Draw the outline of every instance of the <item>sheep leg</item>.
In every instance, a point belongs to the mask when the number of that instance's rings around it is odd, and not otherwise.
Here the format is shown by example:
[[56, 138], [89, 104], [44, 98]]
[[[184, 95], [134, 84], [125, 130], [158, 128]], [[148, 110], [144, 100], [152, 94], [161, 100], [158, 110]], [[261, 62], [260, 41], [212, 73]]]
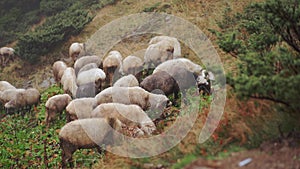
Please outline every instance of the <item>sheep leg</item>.
[[77, 148], [73, 145], [72, 144], [67, 142], [62, 139], [60, 139], [60, 144], [62, 151], [62, 168], [67, 168], [68, 163], [72, 169], [74, 166], [73, 167], [72, 155], [76, 150]]

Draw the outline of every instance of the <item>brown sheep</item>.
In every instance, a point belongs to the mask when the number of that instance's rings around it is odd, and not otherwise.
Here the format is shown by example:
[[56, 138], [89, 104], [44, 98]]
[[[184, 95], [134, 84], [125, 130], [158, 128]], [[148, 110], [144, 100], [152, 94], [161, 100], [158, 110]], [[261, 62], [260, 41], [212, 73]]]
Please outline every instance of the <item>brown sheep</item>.
[[70, 122], [63, 126], [59, 133], [60, 146], [62, 150], [62, 168], [66, 168], [69, 162], [71, 167], [73, 167], [72, 160], [72, 156], [74, 152], [78, 149], [88, 149], [97, 148], [98, 152], [101, 153], [103, 145], [108, 145], [113, 144], [114, 140], [114, 129], [118, 131], [121, 127], [118, 120], [110, 118], [111, 119], [99, 118], [91, 118], [89, 119], [82, 119]]
[[66, 107], [72, 100], [72, 98], [67, 94], [60, 94], [58, 95], [57, 95], [50, 97], [47, 101], [45, 105], [46, 109], [46, 124], [49, 125], [49, 124], [55, 117], [57, 113], [62, 113], [63, 111]]
[[174, 98], [176, 99], [178, 98], [179, 88], [178, 84], [177, 84], [175, 79], [168, 73], [164, 71], [160, 71], [147, 77], [141, 82], [140, 87], [141, 87], [147, 91], [150, 92], [158, 94], [164, 94], [168, 96], [169, 95], [173, 93], [174, 93]]

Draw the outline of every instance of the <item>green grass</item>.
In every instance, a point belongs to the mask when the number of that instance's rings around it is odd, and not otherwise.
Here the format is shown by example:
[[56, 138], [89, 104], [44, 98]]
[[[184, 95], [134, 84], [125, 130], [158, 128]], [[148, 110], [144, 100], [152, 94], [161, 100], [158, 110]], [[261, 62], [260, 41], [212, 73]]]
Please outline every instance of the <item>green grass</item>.
[[[66, 120], [64, 114], [59, 117], [57, 117], [55, 121], [51, 123], [49, 129], [46, 129], [45, 120], [45, 103], [50, 96], [64, 92], [57, 86], [53, 86], [42, 93], [41, 103], [37, 106], [36, 110], [32, 109], [31, 112], [27, 112], [23, 117], [19, 112], [12, 115], [8, 115], [0, 121], [0, 168], [59, 168], [61, 163], [61, 150], [59, 145], [58, 132], [60, 128], [64, 125]], [[89, 167], [97, 161], [102, 155], [93, 150], [77, 150], [73, 156], [75, 167]]]

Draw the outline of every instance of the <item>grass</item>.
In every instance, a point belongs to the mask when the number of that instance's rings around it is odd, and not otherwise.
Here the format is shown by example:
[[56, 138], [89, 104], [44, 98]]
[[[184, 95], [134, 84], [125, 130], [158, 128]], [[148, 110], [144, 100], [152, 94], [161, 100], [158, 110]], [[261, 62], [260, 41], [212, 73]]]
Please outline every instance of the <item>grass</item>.
[[[58, 135], [60, 128], [64, 125], [66, 120], [64, 114], [59, 117], [52, 123], [48, 129], [46, 128], [45, 121], [45, 109], [44, 104], [49, 97], [56, 94], [63, 93], [63, 92], [58, 86], [53, 86], [42, 93], [41, 103], [35, 108], [33, 108], [23, 116], [19, 112], [12, 115], [8, 115], [0, 121], [0, 168], [59, 168], [61, 161], [61, 150], [59, 146], [59, 142]], [[73, 154], [75, 167], [89, 167], [97, 161], [102, 155], [93, 150], [78, 150]]]

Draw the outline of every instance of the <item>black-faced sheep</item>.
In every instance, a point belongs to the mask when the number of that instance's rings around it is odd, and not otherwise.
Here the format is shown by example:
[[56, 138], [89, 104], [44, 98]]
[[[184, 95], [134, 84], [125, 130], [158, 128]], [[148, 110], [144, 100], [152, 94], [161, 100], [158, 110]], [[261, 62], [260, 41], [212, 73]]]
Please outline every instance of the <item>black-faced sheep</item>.
[[214, 75], [212, 72], [204, 70], [203, 69], [201, 75], [198, 76], [197, 80], [197, 84], [199, 91], [199, 92], [203, 91], [203, 94], [206, 95], [210, 95], [212, 93], [211, 90], [211, 81], [215, 80]]
[[66, 107], [72, 100], [72, 98], [67, 94], [61, 94], [57, 95], [50, 97], [47, 101], [45, 105], [46, 109], [46, 124], [49, 125], [49, 124], [55, 117], [57, 113], [61, 114]]
[[153, 37], [150, 41], [149, 44], [153, 44], [157, 43], [161, 41], [169, 41], [169, 42], [173, 47], [174, 49], [173, 54], [173, 58], [179, 58], [181, 55], [181, 47], [179, 41], [178, 42], [177, 38], [166, 36], [157, 36]]
[[139, 106], [144, 110], [148, 110], [156, 114], [157, 115], [163, 111], [165, 107], [166, 106], [170, 105], [170, 102], [168, 98], [164, 95], [159, 94], [155, 94], [148, 92], [140, 87], [110, 87], [97, 94], [96, 96], [97, 104], [99, 105], [103, 103], [120, 103], [129, 105], [130, 104], [135, 104]]
[[91, 63], [95, 63], [97, 66], [97, 67], [101, 68], [102, 62], [102, 58], [98, 56], [92, 55], [94, 56], [84, 56], [80, 58], [77, 60], [76, 61], [74, 64], [75, 74], [77, 75], [80, 69], [86, 65]]
[[159, 65], [154, 69], [153, 74], [159, 71], [164, 71], [169, 72], [170, 69], [174, 67], [181, 67], [186, 69], [198, 75], [200, 75], [203, 68], [200, 65], [196, 64], [190, 60], [186, 58], [176, 58], [178, 59], [169, 60], [164, 62]]
[[3, 47], [1, 48], [0, 49], [0, 65], [1, 63], [4, 67], [10, 60], [13, 60], [12, 56], [13, 58], [15, 51], [13, 48], [7, 47]]
[[60, 82], [61, 79], [65, 70], [67, 69], [67, 66], [65, 62], [61, 61], [57, 61], [53, 64], [52, 71], [53, 69], [53, 74], [56, 82]]
[[97, 100], [94, 98], [78, 98], [80, 99], [75, 99], [70, 102], [66, 108], [66, 118], [67, 122], [68, 122], [79, 119], [90, 118], [92, 110], [97, 106]]
[[97, 87], [97, 88], [101, 89], [102, 85], [101, 85], [104, 81], [106, 77], [106, 75], [102, 69], [98, 68], [94, 68], [86, 71], [82, 71], [79, 75], [78, 73], [77, 80], [77, 84], [80, 86], [84, 84], [91, 83], [95, 83]]
[[17, 93], [14, 98], [5, 104], [5, 107], [8, 112], [11, 112], [11, 110], [14, 110], [26, 107], [30, 107], [34, 105], [37, 105], [40, 101], [40, 97], [41, 97], [40, 93], [37, 89], [33, 88], [29, 88], [24, 91], [20, 92], [17, 92]]
[[0, 92], [10, 89], [17, 89], [15, 87], [8, 82], [6, 81], [0, 81]]
[[73, 168], [72, 161], [72, 154], [78, 149], [88, 149], [97, 148], [98, 152], [100, 153], [103, 151], [101, 147], [104, 145], [108, 145], [113, 144], [114, 140], [114, 136], [113, 131], [121, 128], [119, 125], [118, 120], [114, 119], [94, 118], [89, 119], [82, 119], [70, 122], [63, 126], [59, 133], [60, 146], [62, 150], [62, 168], [66, 168], [69, 163]]
[[123, 74], [122, 61], [122, 55], [117, 51], [112, 51], [110, 52], [109, 52], [108, 56], [104, 59], [103, 64], [103, 69], [107, 76], [107, 78], [106, 80], [109, 85], [112, 86], [114, 75], [116, 75]]
[[76, 98], [76, 92], [78, 87], [76, 81], [76, 77], [74, 69], [70, 67], [68, 67], [64, 72], [64, 73], [61, 79], [61, 83], [63, 86], [63, 90], [68, 94], [74, 98]]
[[76, 43], [72, 43], [69, 48], [69, 56], [73, 61], [74, 62], [75, 62], [81, 53], [85, 52], [85, 45], [86, 44], [82, 43], [74, 42]]
[[130, 87], [139, 86], [139, 83], [137, 79], [134, 75], [130, 74], [126, 76], [124, 76], [116, 81], [113, 85], [113, 87]]
[[124, 74], [132, 74], [136, 76], [139, 81], [141, 80], [142, 72], [143, 68], [143, 64], [144, 64], [141, 58], [138, 58], [140, 57], [129, 55], [131, 56], [127, 56], [123, 61], [123, 70]]
[[92, 111], [91, 116], [93, 118], [116, 118], [120, 120], [126, 127], [130, 127], [133, 128], [137, 126], [145, 133], [150, 136], [156, 129], [155, 125], [145, 112], [138, 106], [136, 105], [128, 105], [117, 103], [105, 103], [98, 106]]

